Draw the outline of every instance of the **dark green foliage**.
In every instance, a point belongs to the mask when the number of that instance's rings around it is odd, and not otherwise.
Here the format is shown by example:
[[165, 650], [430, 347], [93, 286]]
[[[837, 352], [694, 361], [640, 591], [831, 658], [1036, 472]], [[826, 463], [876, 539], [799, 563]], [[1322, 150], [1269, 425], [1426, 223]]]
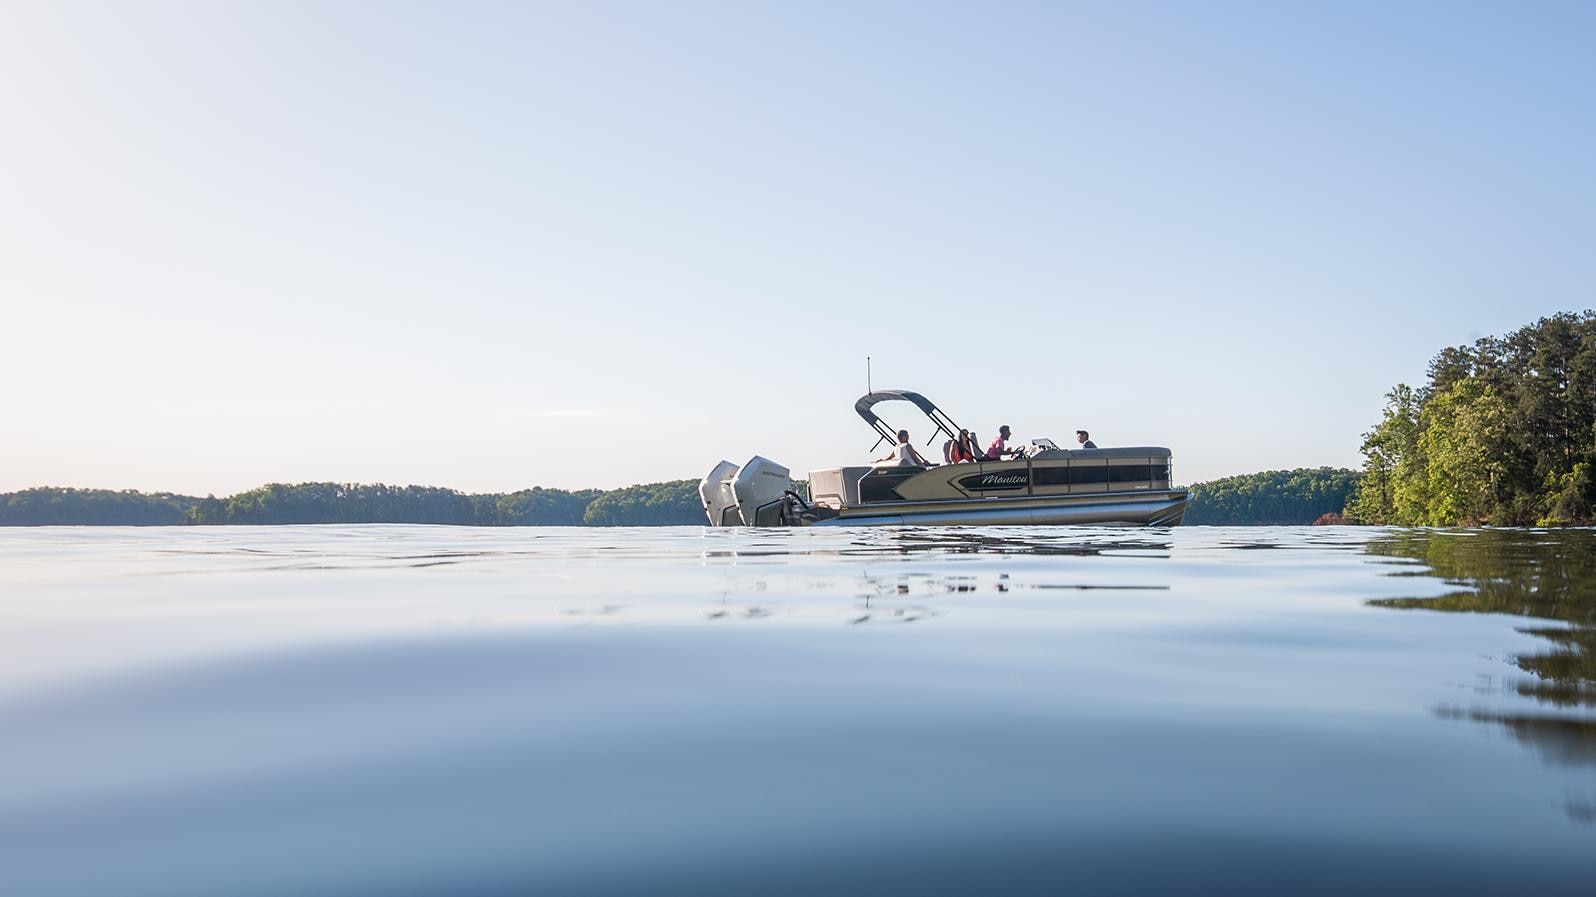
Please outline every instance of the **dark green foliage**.
[[1473, 345], [1444, 349], [1430, 364], [1428, 385], [1418, 390], [1400, 384], [1389, 395], [1383, 420], [1364, 437], [1365, 467], [1359, 489], [1346, 511], [1359, 522], [1428, 525], [1479, 524], [1508, 525], [1558, 525], [1596, 522], [1596, 311], [1546, 317], [1505, 337], [1480, 339]]
[[584, 524], [584, 515], [593, 500], [603, 494], [601, 490], [591, 489], [574, 492], [536, 487], [496, 497], [493, 513], [495, 523], [502, 525], [555, 525], [578, 526]]
[[589, 525], [608, 526], [637, 525], [703, 525], [707, 521], [697, 489], [698, 483], [692, 480], [675, 481], [629, 487], [605, 493], [596, 499], [587, 508], [583, 521]]
[[467, 495], [454, 490], [429, 487], [314, 483], [294, 485], [272, 484], [237, 495], [210, 509], [216, 516], [196, 506], [188, 523], [420, 523], [470, 525], [698, 525], [704, 522], [695, 481], [684, 481], [636, 486], [605, 492], [594, 490], [575, 491], [537, 488], [506, 494]]
[[686, 480], [603, 491], [533, 488], [506, 494], [468, 494], [447, 488], [333, 483], [269, 484], [225, 498], [94, 490], [42, 488], [0, 495], [0, 525], [344, 524], [391, 523], [508, 526], [648, 525], [698, 525], [705, 523], [695, 481]]
[[1311, 469], [1280, 470], [1233, 476], [1191, 486], [1192, 500], [1183, 521], [1188, 525], [1306, 525], [1329, 513], [1338, 512], [1345, 506], [1359, 478], [1358, 471], [1323, 467]]
[[43, 487], [0, 495], [0, 525], [170, 525], [182, 522], [185, 512], [200, 499], [168, 493], [142, 493], [132, 490], [123, 491]]
[[451, 489], [413, 486], [398, 487], [379, 484], [308, 483], [293, 485], [273, 483], [232, 496], [220, 505], [220, 519], [207, 519], [214, 506], [192, 509], [185, 522], [193, 523], [265, 524], [366, 523], [472, 524], [498, 522], [492, 519], [481, 519], [482, 513], [492, 514], [492, 506], [474, 501], [472, 497]]

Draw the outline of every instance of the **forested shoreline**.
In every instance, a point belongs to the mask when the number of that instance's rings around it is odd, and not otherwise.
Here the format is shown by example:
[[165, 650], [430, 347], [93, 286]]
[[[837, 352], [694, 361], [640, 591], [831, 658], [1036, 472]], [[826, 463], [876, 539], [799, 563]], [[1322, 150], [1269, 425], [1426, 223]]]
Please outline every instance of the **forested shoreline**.
[[[92, 489], [40, 488], [0, 494], [0, 525], [240, 525], [397, 523], [487, 526], [610, 526], [699, 525], [705, 523], [695, 480], [678, 480], [606, 490], [527, 489], [509, 493], [471, 494], [440, 487], [324, 483], [270, 484], [224, 498]], [[1310, 523], [1345, 506], [1356, 471], [1317, 468], [1233, 476], [1193, 486], [1193, 502], [1186, 521], [1194, 525], [1286, 525]]]
[[1315, 523], [1344, 523], [1341, 513], [1353, 494], [1360, 476], [1355, 470], [1321, 467], [1267, 471], [1197, 483], [1191, 486], [1192, 500], [1184, 519], [1185, 525], [1301, 525]]
[[704, 522], [695, 480], [684, 480], [631, 486], [613, 490], [565, 490], [536, 487], [509, 493], [472, 494], [440, 487], [326, 483], [269, 484], [224, 498], [186, 496], [169, 493], [45, 487], [0, 494], [0, 525], [243, 525], [397, 523], [490, 526], [567, 526], [688, 525]]
[[1503, 337], [1485, 337], [1468, 346], [1445, 348], [1429, 362], [1427, 382], [1417, 389], [1400, 383], [1388, 395], [1382, 420], [1366, 435], [1362, 446], [1365, 462], [1357, 490], [1347, 508], [1347, 517], [1363, 524], [1554, 526], [1596, 524], [1596, 311], [1544, 317]]

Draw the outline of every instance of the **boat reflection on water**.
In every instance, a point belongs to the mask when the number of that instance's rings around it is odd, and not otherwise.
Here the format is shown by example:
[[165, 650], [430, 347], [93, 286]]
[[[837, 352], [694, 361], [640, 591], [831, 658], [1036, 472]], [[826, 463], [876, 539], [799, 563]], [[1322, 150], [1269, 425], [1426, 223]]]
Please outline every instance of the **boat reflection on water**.
[[891, 549], [903, 554], [928, 551], [952, 554], [982, 554], [1060, 556], [1096, 556], [1112, 552], [1163, 552], [1165, 557], [1173, 546], [1168, 539], [1149, 538], [1148, 530], [1090, 531], [1083, 536], [1054, 528], [1029, 533], [965, 532], [939, 528], [922, 530], [910, 530], [888, 533], [885, 538], [859, 543], [868, 550]]
[[961, 554], [1060, 556], [1098, 556], [1106, 553], [1147, 552], [1166, 558], [1173, 548], [1168, 529], [1088, 528], [1043, 527], [1003, 531], [993, 530], [903, 527], [860, 529], [856, 538], [842, 545], [811, 545], [781, 540], [788, 532], [761, 533], [761, 540], [753, 543], [740, 542], [736, 548], [704, 550], [704, 558], [807, 557], [864, 557], [872, 555]]
[[[1596, 707], [1596, 532], [1588, 530], [1471, 530], [1467, 531], [1402, 531], [1383, 536], [1367, 544], [1368, 554], [1419, 561], [1425, 567], [1407, 574], [1439, 577], [1462, 588], [1437, 598], [1395, 598], [1370, 601], [1374, 606], [1458, 613], [1505, 614], [1560, 623], [1517, 627], [1519, 632], [1545, 640], [1544, 649], [1512, 656], [1509, 661], [1521, 675], [1509, 674], [1500, 691], [1534, 700], [1533, 709], [1518, 711], [1450, 704], [1435, 708], [1438, 716], [1498, 725], [1550, 763], [1596, 768], [1596, 718], [1579, 711]], [[1573, 819], [1596, 824], [1596, 802], [1572, 799], [1565, 807]]]

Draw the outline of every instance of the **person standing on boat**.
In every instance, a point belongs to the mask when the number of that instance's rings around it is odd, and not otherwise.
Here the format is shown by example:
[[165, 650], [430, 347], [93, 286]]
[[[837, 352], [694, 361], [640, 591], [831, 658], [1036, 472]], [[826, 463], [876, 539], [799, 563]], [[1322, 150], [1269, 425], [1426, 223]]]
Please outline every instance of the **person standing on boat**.
[[1007, 449], [1007, 442], [1011, 435], [1011, 431], [1009, 425], [1002, 425], [999, 429], [999, 434], [990, 444], [985, 454], [985, 460], [1001, 460], [1004, 455], [1018, 455], [1018, 450]]
[[907, 430], [900, 430], [897, 434], [898, 442], [892, 451], [881, 458], [875, 459], [876, 463], [894, 461], [896, 466], [920, 466], [927, 467], [932, 466], [915, 449], [910, 442], [910, 437]]
[[1082, 430], [1076, 430], [1077, 440], [1081, 448], [1088, 449], [1096, 449], [1097, 447], [1090, 439], [1088, 431]]

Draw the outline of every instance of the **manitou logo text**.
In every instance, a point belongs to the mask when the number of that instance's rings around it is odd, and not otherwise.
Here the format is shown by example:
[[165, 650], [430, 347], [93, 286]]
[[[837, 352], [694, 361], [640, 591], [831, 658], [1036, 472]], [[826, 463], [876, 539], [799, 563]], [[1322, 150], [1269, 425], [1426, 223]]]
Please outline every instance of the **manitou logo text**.
[[1020, 473], [993, 473], [963, 478], [959, 483], [963, 488], [973, 491], [987, 491], [1020, 489], [1026, 487], [1028, 483], [1028, 475], [1022, 472]]

